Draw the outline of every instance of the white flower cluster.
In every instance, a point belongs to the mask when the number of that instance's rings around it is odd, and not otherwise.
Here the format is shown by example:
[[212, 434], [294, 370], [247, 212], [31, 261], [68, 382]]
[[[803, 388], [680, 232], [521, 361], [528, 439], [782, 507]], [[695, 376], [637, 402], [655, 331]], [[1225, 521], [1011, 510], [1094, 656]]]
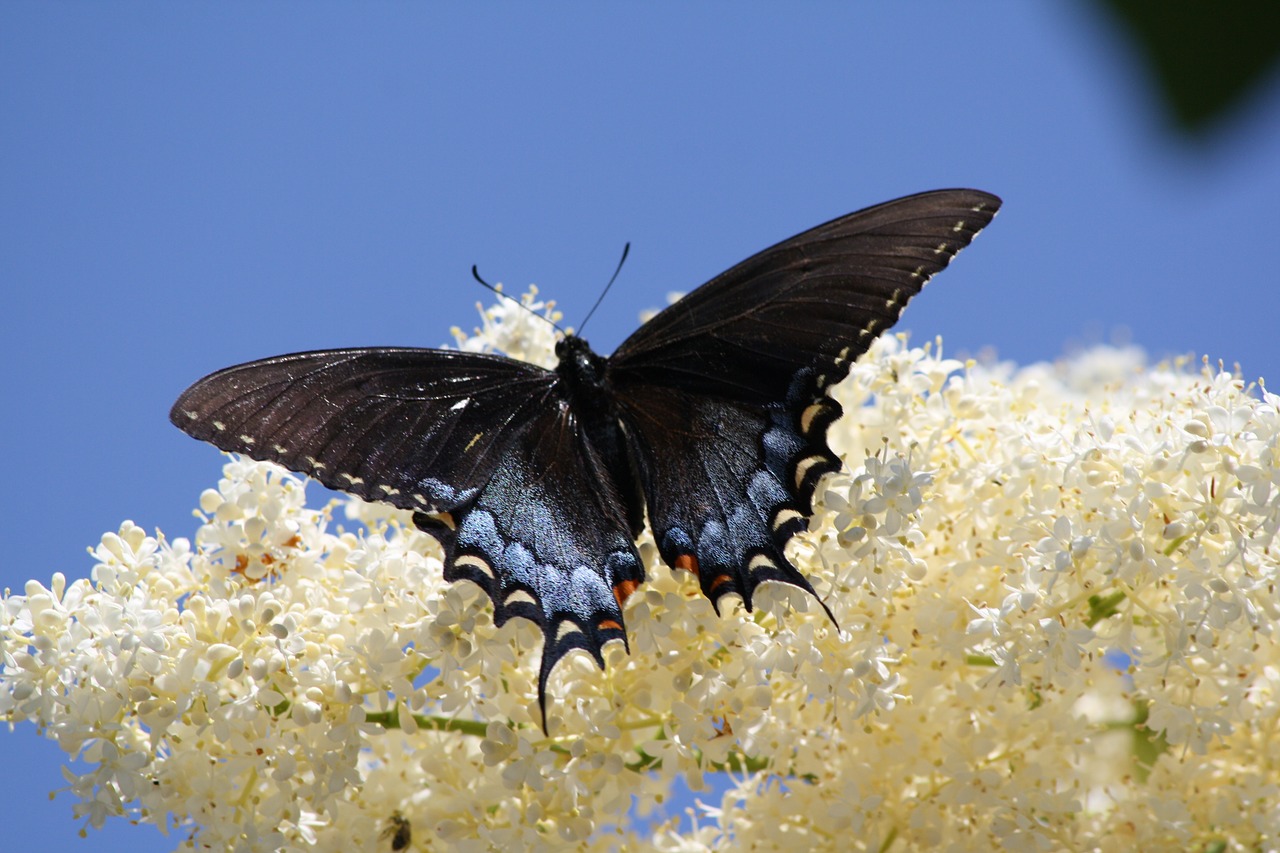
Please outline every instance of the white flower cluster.
[[[691, 576], [659, 566], [652, 543], [642, 542], [650, 579], [627, 603], [631, 655], [612, 643], [603, 673], [585, 654], [565, 659], [550, 680], [550, 737], [541, 730], [535, 708], [539, 633], [520, 619], [495, 630], [488, 600], [475, 586], [442, 582], [439, 548], [400, 512], [351, 500], [345, 507], [358, 532], [335, 531], [329, 509], [307, 509], [301, 481], [269, 465], [233, 459], [201, 502], [196, 540], [152, 538], [130, 522], [101, 540], [91, 578], [69, 582], [61, 573], [0, 600], [0, 719], [32, 722], [93, 769], [71, 783], [89, 825], [121, 813], [177, 832], [182, 849], [250, 850], [729, 849], [1271, 849], [1280, 844], [1280, 647], [1273, 627], [1280, 618], [1280, 398], [1220, 370], [1146, 366], [1134, 351], [1098, 348], [1055, 366], [966, 365], [890, 336], [879, 340], [836, 391], [847, 412], [829, 436], [847, 469], [823, 482], [812, 528], [790, 551], [839, 621], [840, 632], [805, 594], [774, 583], [760, 589], [754, 614], [730, 607], [717, 618]], [[544, 324], [509, 304], [492, 310], [466, 350], [502, 346], [547, 364], [551, 335]], [[675, 817], [641, 832], [680, 779], [697, 792], [711, 772], [731, 773], [734, 787], [684, 825]]]
[[[538, 287], [531, 285], [518, 302], [512, 297], [499, 298], [494, 305], [487, 308], [480, 304], [476, 306], [482, 321], [482, 327], [469, 336], [460, 327], [452, 327], [451, 332], [459, 349], [466, 352], [499, 353], [553, 370], [557, 363], [554, 347], [557, 336], [555, 325], [563, 317], [555, 308], [555, 302], [538, 300]], [[495, 290], [502, 294], [502, 287], [498, 285]]]

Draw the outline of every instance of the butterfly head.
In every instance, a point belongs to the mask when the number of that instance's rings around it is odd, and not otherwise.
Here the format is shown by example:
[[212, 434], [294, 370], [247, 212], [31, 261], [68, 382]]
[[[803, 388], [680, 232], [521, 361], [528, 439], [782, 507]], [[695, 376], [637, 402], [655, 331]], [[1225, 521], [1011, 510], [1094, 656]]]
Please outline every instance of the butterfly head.
[[607, 359], [595, 353], [584, 338], [570, 334], [556, 342], [555, 350], [558, 361], [556, 371], [572, 388], [599, 388], [604, 386], [606, 378]]

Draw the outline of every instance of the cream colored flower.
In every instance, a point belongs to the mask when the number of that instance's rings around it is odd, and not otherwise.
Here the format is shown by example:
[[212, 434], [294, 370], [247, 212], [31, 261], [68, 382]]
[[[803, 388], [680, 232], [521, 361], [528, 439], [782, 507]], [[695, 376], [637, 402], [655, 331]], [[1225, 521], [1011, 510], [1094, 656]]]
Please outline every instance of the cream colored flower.
[[[1280, 728], [1280, 577], [1280, 398], [1212, 366], [1147, 365], [1135, 349], [1094, 348], [1055, 365], [963, 364], [891, 336], [878, 341], [835, 392], [847, 411], [829, 437], [847, 465], [819, 488], [812, 528], [790, 551], [839, 621], [839, 632], [802, 592], [767, 584], [752, 615], [731, 605], [717, 618], [690, 576], [662, 568], [646, 535], [641, 544], [650, 580], [627, 602], [631, 656], [612, 644], [603, 672], [583, 654], [569, 657], [551, 677], [553, 738], [536, 721], [538, 631], [518, 619], [495, 629], [488, 600], [476, 587], [442, 581], [439, 548], [400, 511], [348, 500], [339, 527], [330, 507], [308, 508], [302, 481], [269, 465], [234, 459], [199, 501], [202, 522], [193, 540], [154, 538], [129, 522], [101, 539], [88, 580], [55, 575], [0, 600], [0, 717], [32, 722], [90, 769], [69, 781], [89, 826], [118, 815], [160, 822], [203, 849], [384, 849], [392, 816], [411, 825], [413, 849], [993, 849], [1269, 849], [1280, 845], [1280, 779], [1272, 733]], [[484, 328], [458, 345], [551, 363], [552, 330], [505, 301], [484, 312]], [[664, 813], [679, 779], [696, 791], [719, 773], [731, 773], [731, 790], [682, 825], [674, 814], [644, 834], [642, 816]]]

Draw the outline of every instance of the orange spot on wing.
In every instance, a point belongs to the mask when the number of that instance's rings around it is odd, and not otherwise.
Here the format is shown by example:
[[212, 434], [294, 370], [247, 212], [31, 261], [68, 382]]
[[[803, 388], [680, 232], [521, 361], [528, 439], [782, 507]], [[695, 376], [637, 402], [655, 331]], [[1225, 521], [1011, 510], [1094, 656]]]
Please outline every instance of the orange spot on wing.
[[675, 561], [675, 568], [689, 571], [696, 576], [700, 575], [700, 569], [697, 558], [694, 555], [686, 553], [678, 556]]
[[602, 631], [607, 630], [614, 630], [623, 631], [622, 626], [617, 622], [613, 620], [602, 620], [597, 627]]
[[613, 590], [616, 599], [620, 609], [622, 608], [626, 600], [635, 590], [638, 586], [637, 582], [633, 580], [623, 580], [614, 585]]
[[710, 587], [710, 591], [713, 591], [726, 583], [730, 582], [731, 578], [728, 574], [719, 574], [713, 581]]

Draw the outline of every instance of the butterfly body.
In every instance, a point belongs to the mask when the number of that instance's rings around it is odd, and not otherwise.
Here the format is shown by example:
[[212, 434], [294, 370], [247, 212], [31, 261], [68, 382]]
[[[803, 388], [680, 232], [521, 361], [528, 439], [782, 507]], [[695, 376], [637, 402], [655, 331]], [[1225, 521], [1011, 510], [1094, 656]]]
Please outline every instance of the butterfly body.
[[749, 609], [758, 584], [775, 580], [815, 593], [784, 553], [788, 541], [807, 526], [818, 481], [841, 466], [825, 437], [842, 408], [827, 393], [878, 333], [895, 323], [907, 301], [993, 218], [1000, 201], [976, 190], [945, 190], [911, 196], [841, 217], [760, 252], [687, 295], [637, 330], [609, 357], [600, 356], [581, 338], [569, 334], [555, 345], [559, 364], [551, 371], [503, 357], [440, 350], [376, 348], [299, 353], [232, 367], [203, 378], [180, 396], [169, 416], [181, 429], [222, 449], [281, 464], [337, 489], [413, 511], [414, 523], [442, 542], [446, 580], [472, 580], [492, 598], [497, 625], [516, 615], [540, 625], [545, 641], [538, 685], [544, 724], [547, 681], [556, 663], [574, 649], [586, 650], [603, 667], [602, 645], [626, 639], [622, 606], [645, 577], [635, 542], [647, 519], [664, 563], [694, 573], [713, 606], [733, 594]]
[[626, 510], [629, 527], [633, 537], [638, 536], [644, 525], [643, 494], [637, 474], [636, 461], [623, 431], [618, 404], [612, 393], [609, 375], [609, 360], [595, 353], [584, 339], [574, 335], [568, 335], [555, 344], [558, 363], [555, 372], [563, 384], [565, 405], [587, 439], [587, 444], [599, 455]]

